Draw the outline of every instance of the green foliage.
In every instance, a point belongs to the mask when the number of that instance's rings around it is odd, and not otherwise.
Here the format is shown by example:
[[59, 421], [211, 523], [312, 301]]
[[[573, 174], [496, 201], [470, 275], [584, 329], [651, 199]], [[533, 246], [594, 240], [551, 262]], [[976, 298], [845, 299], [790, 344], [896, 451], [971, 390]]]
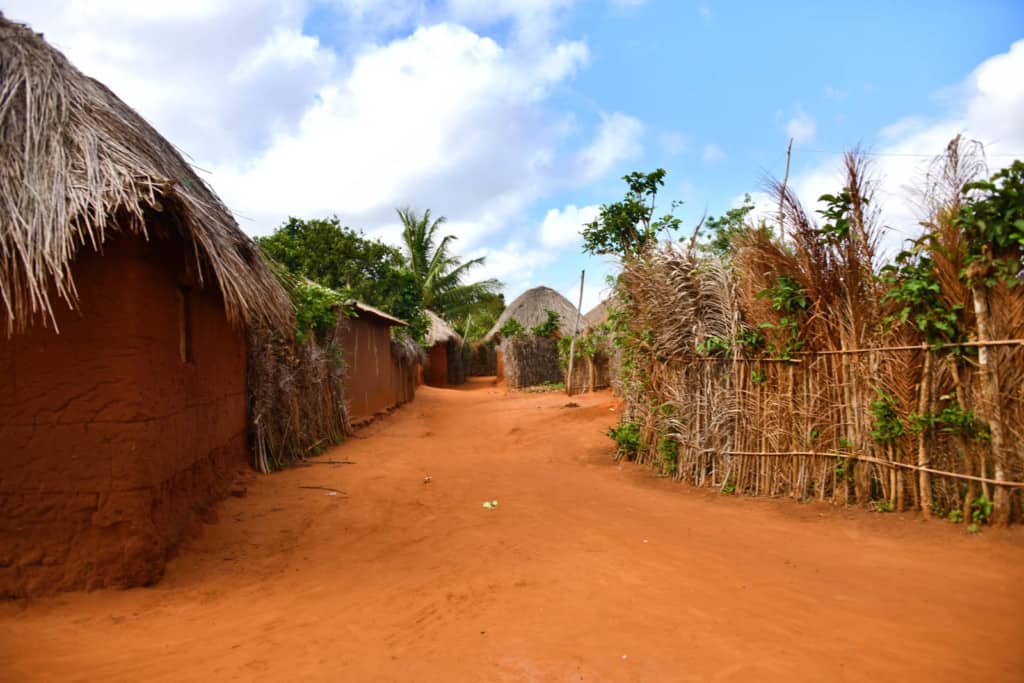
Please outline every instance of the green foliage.
[[632, 460], [636, 458], [640, 448], [640, 433], [639, 426], [632, 422], [623, 422], [617, 427], [610, 427], [607, 435], [615, 441], [617, 448], [617, 456], [626, 458]]
[[405, 260], [399, 250], [341, 225], [339, 218], [303, 220], [291, 217], [270, 236], [255, 238], [264, 253], [291, 273], [337, 291], [342, 291], [359, 300], [384, 310], [408, 322], [410, 334], [419, 339], [427, 327], [422, 312], [422, 302], [415, 279], [405, 266]]
[[767, 349], [771, 354], [786, 360], [802, 348], [803, 343], [799, 336], [801, 322], [809, 305], [809, 299], [805, 289], [793, 278], [787, 275], [779, 275], [772, 286], [757, 293], [755, 297], [770, 299], [773, 309], [783, 314], [777, 323], [763, 322], [758, 325], [758, 329], [774, 329], [782, 332], [782, 341], [778, 344], [768, 344]]
[[[827, 194], [820, 196], [818, 202], [825, 202], [825, 208], [816, 212], [823, 217], [824, 221], [820, 228], [820, 232], [828, 243], [835, 245], [845, 242], [849, 236], [851, 224], [849, 215], [852, 207], [852, 198], [848, 190], [845, 189], [837, 195]], [[866, 199], [861, 200], [866, 203]]]
[[873, 419], [873, 427], [871, 431], [871, 436], [877, 443], [884, 444], [891, 443], [904, 433], [903, 425], [899, 418], [896, 408], [898, 404], [898, 399], [880, 388], [876, 388], [876, 394], [877, 398], [870, 403], [869, 409]]
[[518, 320], [510, 317], [502, 326], [499, 331], [500, 334], [503, 339], [509, 339], [524, 335], [526, 331], [523, 325]]
[[303, 280], [297, 280], [288, 289], [294, 306], [296, 321], [295, 339], [300, 344], [305, 344], [312, 339], [323, 340], [329, 332], [335, 328], [338, 322], [339, 313], [343, 314], [347, 298], [341, 294], [325, 287]]
[[911, 414], [908, 420], [908, 431], [917, 434], [932, 428], [937, 428], [942, 433], [959, 436], [972, 441], [985, 442], [990, 439], [990, 435], [988, 425], [978, 419], [972, 410], [963, 408], [958, 402], [945, 406], [939, 413]]
[[705, 355], [723, 357], [729, 357], [731, 350], [731, 345], [728, 340], [722, 339], [718, 337], [710, 336], [697, 345], [697, 352]]
[[506, 307], [504, 294], [489, 294], [482, 297], [467, 315], [457, 331], [468, 341], [479, 341], [489, 332]]
[[560, 317], [558, 313], [550, 309], [546, 309], [547, 319], [542, 323], [530, 329], [531, 334], [539, 337], [554, 338], [559, 330]]
[[[664, 186], [666, 171], [660, 168], [651, 173], [633, 172], [623, 177], [628, 189], [622, 201], [601, 206], [597, 219], [583, 226], [584, 252], [595, 254], [608, 254], [628, 258], [637, 256], [649, 245], [656, 242], [658, 233], [662, 231], [671, 232], [679, 229], [681, 222], [671, 212], [660, 218], [654, 218], [658, 189]], [[675, 210], [682, 203], [673, 201], [670, 209]]]
[[898, 307], [897, 311], [884, 320], [885, 325], [905, 324], [910, 323], [920, 331], [929, 344], [937, 344], [959, 340], [961, 336], [958, 330], [958, 312], [964, 307], [960, 304], [948, 309], [942, 301], [940, 285], [936, 279], [933, 261], [919, 243], [915, 248], [901, 252], [893, 263], [882, 268], [881, 279], [888, 287], [882, 303], [894, 302]]
[[971, 517], [973, 525], [979, 525], [986, 524], [989, 520], [992, 514], [993, 508], [993, 503], [982, 493], [975, 499], [971, 501]]
[[735, 481], [734, 477], [730, 476], [722, 487], [720, 491], [721, 495], [727, 495], [735, 493], [736, 489]]
[[963, 512], [959, 509], [953, 509], [948, 512], [947, 519], [952, 522], [958, 524], [963, 522]]
[[748, 223], [748, 217], [755, 207], [749, 194], [745, 194], [741, 205], [728, 210], [720, 217], [709, 216], [701, 228], [701, 234], [708, 236], [708, 240], [700, 246], [702, 250], [720, 257], [730, 257], [735, 250], [737, 238], [755, 231], [770, 236], [772, 232], [770, 227], [762, 221], [758, 226], [753, 226]]
[[678, 472], [679, 442], [670, 435], [666, 434], [659, 439], [658, 449], [663, 473], [669, 475], [674, 475]]
[[446, 221], [444, 215], [432, 221], [429, 209], [421, 215], [408, 208], [397, 210], [403, 226], [403, 238], [408, 266], [421, 293], [423, 306], [433, 311], [446, 320], [465, 320], [480, 304], [493, 305], [493, 298], [502, 287], [502, 283], [494, 279], [470, 283], [465, 282], [470, 271], [485, 262], [484, 256], [464, 262], [450, 251], [451, 243], [457, 238], [452, 235], [440, 236], [440, 229]]
[[968, 269], [962, 274], [970, 283], [978, 279], [986, 287], [995, 286], [1000, 279], [1011, 288], [1021, 283], [1024, 266], [1024, 161], [1016, 160], [1008, 167], [994, 174], [991, 179], [967, 184], [963, 190], [965, 201], [955, 220], [966, 240]]
[[882, 499], [877, 502], [877, 511], [885, 513], [894, 511], [894, 506], [892, 502], [886, 499]]

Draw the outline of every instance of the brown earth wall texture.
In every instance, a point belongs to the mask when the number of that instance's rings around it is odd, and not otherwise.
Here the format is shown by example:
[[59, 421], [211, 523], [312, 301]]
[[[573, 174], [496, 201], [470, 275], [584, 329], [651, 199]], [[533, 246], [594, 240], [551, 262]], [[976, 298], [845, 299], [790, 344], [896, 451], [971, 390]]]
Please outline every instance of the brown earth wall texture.
[[395, 375], [398, 370], [391, 354], [389, 326], [370, 318], [354, 318], [347, 321], [341, 336], [341, 346], [346, 366], [345, 385], [351, 420], [356, 421], [363, 420], [394, 407], [400, 402]]
[[430, 348], [428, 352], [428, 366], [426, 370], [425, 382], [428, 386], [439, 387], [447, 387], [449, 378], [447, 343], [439, 343]]
[[219, 293], [208, 281], [204, 289], [194, 282], [188, 294], [192, 358], [184, 363], [181, 354], [181, 283], [190, 284], [184, 267], [191, 249], [182, 239], [153, 240], [121, 236], [106, 244], [102, 255], [84, 247], [74, 266], [80, 302], [77, 312], [62, 304], [56, 315], [60, 333], [40, 326], [0, 341], [0, 503], [0, 595], [30, 595], [73, 589], [150, 584], [159, 578], [176, 543], [195, 521], [195, 514], [223, 495], [246, 460], [245, 341], [240, 331], [228, 325]]

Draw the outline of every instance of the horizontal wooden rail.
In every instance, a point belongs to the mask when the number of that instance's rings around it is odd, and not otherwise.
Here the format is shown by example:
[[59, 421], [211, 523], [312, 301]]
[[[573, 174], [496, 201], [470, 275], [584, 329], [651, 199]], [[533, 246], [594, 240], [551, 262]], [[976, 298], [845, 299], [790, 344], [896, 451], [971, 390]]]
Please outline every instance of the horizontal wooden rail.
[[868, 462], [885, 466], [902, 468], [917, 471], [921, 471], [940, 476], [987, 483], [994, 485], [1016, 488], [1024, 488], [1024, 482], [1001, 481], [985, 477], [955, 473], [893, 461], [868, 456], [837, 452], [798, 451], [780, 452], [722, 451], [725, 455], [745, 457], [836, 457], [856, 461]]

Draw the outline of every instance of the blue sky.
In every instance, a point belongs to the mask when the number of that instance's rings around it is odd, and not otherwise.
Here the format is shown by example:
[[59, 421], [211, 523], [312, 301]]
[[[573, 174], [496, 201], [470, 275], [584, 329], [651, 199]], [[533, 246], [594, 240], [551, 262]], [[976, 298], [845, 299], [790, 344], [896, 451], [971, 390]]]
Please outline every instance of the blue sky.
[[192, 158], [250, 234], [265, 234], [288, 215], [312, 217], [336, 214], [346, 223], [393, 242], [398, 234], [394, 207], [408, 205], [446, 215], [463, 254], [489, 258], [483, 274], [502, 278], [510, 298], [531, 285], [546, 284], [568, 293], [586, 266], [589, 279], [584, 308], [595, 304], [612, 262], [580, 256], [577, 229], [603, 203], [620, 198], [626, 171], [668, 169], [664, 200], [683, 199], [684, 226], [691, 227], [705, 211], [720, 214], [746, 192], [758, 192], [766, 175], [782, 175], [787, 139], [794, 136], [792, 183], [806, 201], [836, 187], [836, 157], [858, 142], [875, 154], [886, 221], [895, 227], [890, 246], [913, 230], [915, 215], [905, 189], [957, 131], [986, 142], [993, 167], [1024, 153], [1024, 30], [1024, 5], [1018, 2], [784, 3], [643, 0], [252, 0], [193, 0], [159, 3], [12, 0], [4, 13], [41, 31], [84, 71], [106, 83]]

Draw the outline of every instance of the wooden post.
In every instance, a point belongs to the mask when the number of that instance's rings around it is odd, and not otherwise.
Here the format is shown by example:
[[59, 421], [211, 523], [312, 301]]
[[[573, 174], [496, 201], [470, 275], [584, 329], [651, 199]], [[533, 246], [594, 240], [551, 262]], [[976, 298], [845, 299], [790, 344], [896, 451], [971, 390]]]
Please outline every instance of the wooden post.
[[567, 395], [572, 396], [572, 381], [574, 362], [574, 354], [575, 340], [578, 330], [581, 313], [585, 273], [585, 270], [581, 270], [579, 303], [577, 309], [577, 314], [570, 343], [570, 353], [566, 383], [566, 387]]
[[[1005, 481], [1004, 458], [1004, 436], [999, 391], [999, 376], [995, 353], [985, 345], [979, 346], [978, 363], [982, 397], [980, 405], [982, 419], [989, 425], [995, 478], [998, 481]], [[975, 275], [972, 291], [979, 343], [992, 340], [990, 325], [988, 293], [981, 281], [981, 275]], [[993, 509], [990, 521], [994, 524], [1007, 524], [1009, 520], [1009, 504], [1008, 493], [1005, 487], [996, 485], [993, 492]], [[987, 472], [982, 472], [982, 477], [987, 477]]]

